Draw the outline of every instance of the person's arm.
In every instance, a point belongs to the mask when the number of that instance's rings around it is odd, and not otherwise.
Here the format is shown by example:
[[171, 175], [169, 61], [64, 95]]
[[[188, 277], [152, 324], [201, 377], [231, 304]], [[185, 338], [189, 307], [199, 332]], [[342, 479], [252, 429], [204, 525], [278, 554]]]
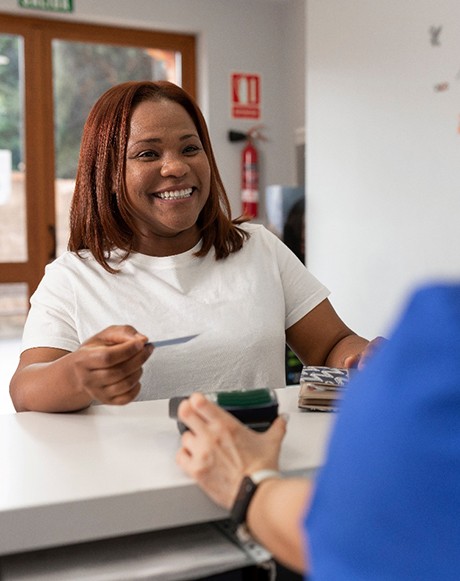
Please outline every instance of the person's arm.
[[286, 331], [286, 342], [297, 355], [304, 365], [309, 365], [335, 367], [362, 367], [366, 360], [384, 339], [380, 337], [370, 341], [358, 335], [345, 325], [333, 308], [329, 300], [325, 299]]
[[298, 572], [306, 572], [309, 567], [306, 545], [306, 540], [302, 536], [303, 519], [311, 499], [312, 487], [312, 482], [304, 478], [290, 478], [278, 479], [274, 478], [265, 480], [259, 484], [249, 506], [246, 521], [246, 525], [252, 536], [270, 552], [281, 563]]
[[10, 395], [16, 411], [33, 411], [58, 412], [77, 411], [88, 406], [95, 400], [106, 404], [123, 405], [133, 400], [139, 392], [143, 364], [151, 354], [153, 347], [144, 345], [148, 339], [129, 326], [112, 326], [84, 342], [75, 352], [49, 348], [38, 348], [28, 349], [21, 354], [19, 365], [10, 382]]
[[[179, 419], [191, 429], [182, 435], [182, 445], [176, 457], [178, 463], [216, 503], [229, 510], [232, 506], [243, 478], [263, 469], [277, 470], [281, 443], [286, 430], [286, 419], [280, 415], [267, 432], [261, 433], [249, 429], [224, 410], [209, 401], [201, 394], [196, 393], [181, 403], [178, 411]], [[272, 553], [279, 561], [296, 570], [305, 570], [305, 541], [302, 537], [302, 519], [310, 494], [311, 483], [307, 480], [270, 478], [260, 483], [249, 505], [246, 523], [252, 535]]]

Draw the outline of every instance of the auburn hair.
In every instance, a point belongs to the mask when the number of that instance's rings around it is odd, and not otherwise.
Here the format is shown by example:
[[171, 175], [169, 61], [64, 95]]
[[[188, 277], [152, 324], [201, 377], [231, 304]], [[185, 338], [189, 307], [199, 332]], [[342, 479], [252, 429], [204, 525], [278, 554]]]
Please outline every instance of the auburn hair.
[[177, 103], [185, 109], [194, 123], [210, 165], [210, 193], [197, 221], [202, 240], [201, 248], [196, 252], [196, 256], [205, 256], [214, 246], [216, 259], [226, 258], [229, 254], [240, 250], [248, 236], [247, 232], [238, 227], [247, 218], [241, 217], [232, 220], [230, 205], [214, 156], [207, 126], [200, 108], [188, 93], [173, 83], [165, 81], [133, 81], [119, 84], [109, 89], [99, 98], [90, 111], [83, 130], [75, 187], [70, 210], [70, 233], [68, 249], [79, 254], [83, 250], [89, 250], [100, 264], [111, 273], [118, 272], [108, 263], [112, 249], [124, 250], [124, 260], [132, 253], [136, 230], [131, 214], [125, 184], [126, 153], [132, 113], [136, 105], [144, 101], [156, 101], [169, 100]]

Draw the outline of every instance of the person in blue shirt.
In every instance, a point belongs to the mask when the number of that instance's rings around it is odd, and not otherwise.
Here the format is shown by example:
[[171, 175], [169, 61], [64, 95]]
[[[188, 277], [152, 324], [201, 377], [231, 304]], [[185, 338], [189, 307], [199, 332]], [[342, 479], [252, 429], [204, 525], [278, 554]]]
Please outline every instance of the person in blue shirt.
[[460, 347], [460, 284], [440, 284], [423, 286], [413, 294], [389, 338], [350, 383], [337, 416], [324, 464], [315, 481], [299, 478], [282, 478], [278, 471], [278, 460], [287, 420], [281, 415], [266, 433], [253, 432], [199, 394], [194, 394], [179, 407], [179, 418], [191, 429], [183, 434], [177, 462], [216, 503], [232, 511], [243, 478], [254, 476], [254, 482], [242, 514], [251, 535], [268, 549], [278, 561], [297, 571], [305, 573], [311, 581], [435, 581], [457, 581], [460, 577]]

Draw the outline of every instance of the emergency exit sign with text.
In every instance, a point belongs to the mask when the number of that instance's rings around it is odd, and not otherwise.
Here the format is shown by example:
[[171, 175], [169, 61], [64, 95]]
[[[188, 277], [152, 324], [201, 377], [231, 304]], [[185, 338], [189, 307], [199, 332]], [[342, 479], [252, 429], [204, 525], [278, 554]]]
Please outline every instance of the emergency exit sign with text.
[[36, 9], [48, 11], [53, 12], [73, 12], [73, 0], [18, 0], [19, 7], [29, 9]]
[[231, 77], [231, 92], [232, 96], [231, 111], [233, 118], [246, 119], [259, 119], [261, 115], [261, 80], [260, 75], [249, 73], [233, 73]]

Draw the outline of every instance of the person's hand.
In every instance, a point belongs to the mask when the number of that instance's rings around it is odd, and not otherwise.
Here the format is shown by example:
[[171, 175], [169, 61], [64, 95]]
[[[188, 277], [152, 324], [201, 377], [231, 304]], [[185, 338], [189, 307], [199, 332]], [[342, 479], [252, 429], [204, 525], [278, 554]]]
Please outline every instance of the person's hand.
[[179, 466], [196, 481], [201, 488], [218, 504], [227, 509], [231, 508], [243, 477], [261, 469], [278, 469], [279, 456], [282, 440], [286, 431], [286, 418], [282, 416], [278, 417], [267, 431], [262, 433], [250, 429], [220, 407], [206, 399], [203, 394], [195, 393], [181, 403], [178, 410], [178, 418], [190, 429], [182, 434], [182, 445], [177, 454], [176, 459]]
[[138, 394], [141, 387], [140, 380], [142, 373], [142, 366], [154, 350], [152, 345], [146, 346], [147, 337], [139, 333], [131, 326], [111, 326], [87, 340], [72, 355], [72, 363], [69, 367], [73, 376], [68, 380], [73, 382], [76, 389], [87, 393], [92, 399], [104, 404], [121, 405], [131, 402]]
[[378, 336], [369, 342], [363, 351], [345, 358], [344, 363], [344, 368], [353, 368], [362, 369], [366, 365], [369, 360], [375, 353], [387, 340], [383, 337]]

